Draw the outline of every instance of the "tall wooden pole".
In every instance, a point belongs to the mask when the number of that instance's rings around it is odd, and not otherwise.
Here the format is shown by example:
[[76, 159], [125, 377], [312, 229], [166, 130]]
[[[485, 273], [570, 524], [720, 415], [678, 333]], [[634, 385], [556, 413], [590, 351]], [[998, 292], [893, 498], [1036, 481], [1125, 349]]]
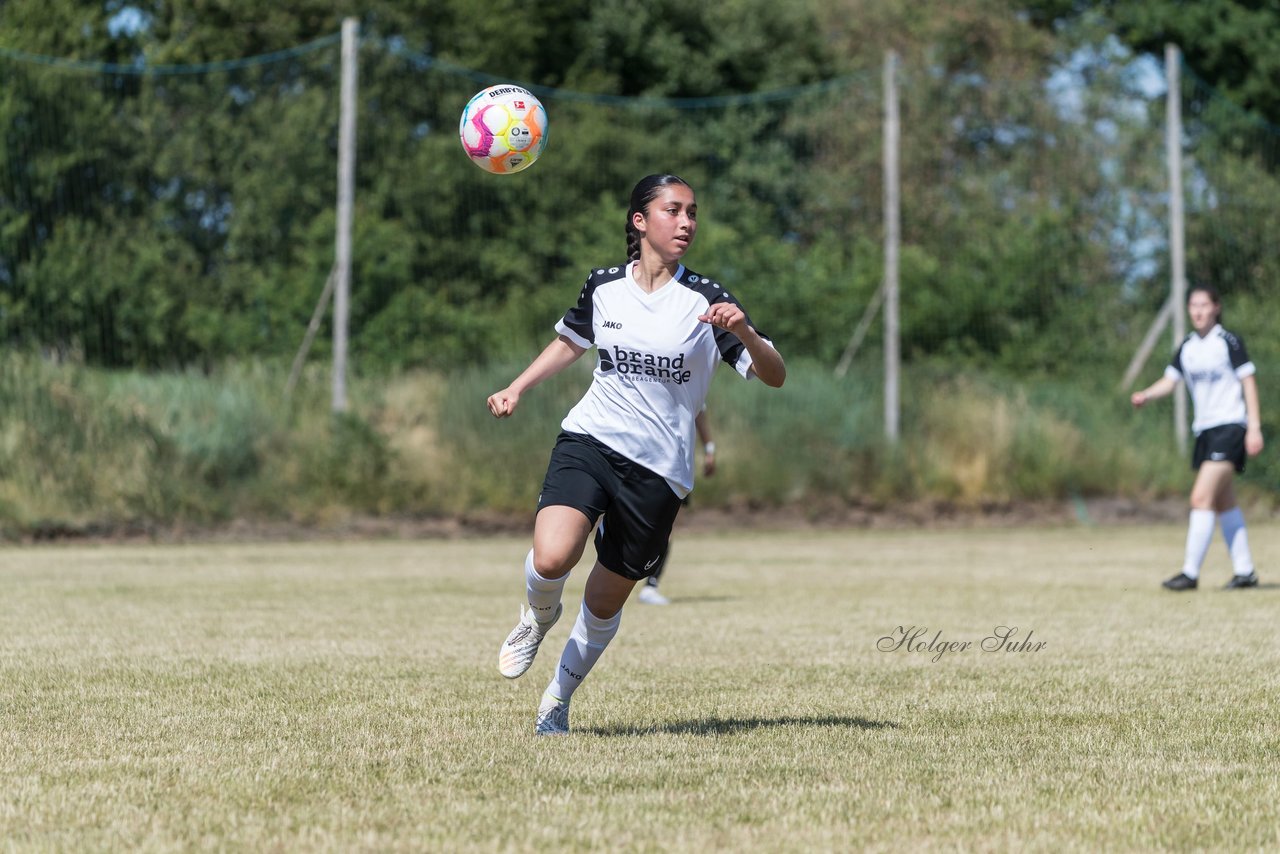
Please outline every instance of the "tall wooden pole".
[[889, 442], [896, 443], [899, 437], [900, 401], [899, 280], [900, 214], [899, 158], [900, 121], [896, 78], [897, 54], [891, 50], [886, 53], [884, 63], [884, 105], [885, 111], [884, 134], [884, 304], [885, 338], [884, 346], [885, 378], [884, 400], [885, 434]]
[[[1165, 62], [1167, 89], [1166, 147], [1169, 176], [1170, 214], [1171, 291], [1173, 342], [1175, 348], [1179, 346], [1186, 334], [1186, 292], [1184, 200], [1183, 196], [1180, 61], [1180, 51], [1174, 44], [1165, 44]], [[1174, 393], [1175, 436], [1180, 453], [1186, 453], [1188, 443], [1187, 400], [1184, 383]]]
[[342, 25], [340, 108], [337, 183], [337, 198], [334, 279], [334, 305], [332, 407], [334, 413], [346, 412], [347, 407], [346, 377], [347, 373], [349, 299], [350, 294], [352, 230], [354, 191], [357, 75], [358, 49], [358, 21], [354, 18], [345, 18]]

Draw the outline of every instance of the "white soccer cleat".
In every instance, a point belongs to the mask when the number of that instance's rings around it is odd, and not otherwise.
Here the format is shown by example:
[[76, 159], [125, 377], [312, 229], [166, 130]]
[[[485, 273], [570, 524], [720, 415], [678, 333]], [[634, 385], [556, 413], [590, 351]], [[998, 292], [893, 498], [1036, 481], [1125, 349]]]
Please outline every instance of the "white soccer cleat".
[[550, 735], [567, 735], [569, 731], [569, 704], [549, 694], [544, 694], [539, 706], [536, 721], [535, 734], [539, 736]]
[[670, 604], [670, 600], [658, 591], [657, 587], [650, 585], [644, 585], [641, 589], [638, 595], [639, 601], [646, 604], [655, 605], [666, 605]]
[[531, 665], [542, 641], [546, 634], [558, 620], [563, 610], [563, 605], [559, 604], [551, 620], [545, 624], [535, 620], [532, 609], [526, 610], [522, 605], [520, 621], [503, 643], [499, 651], [498, 668], [503, 676], [510, 679], [517, 678], [525, 673]]

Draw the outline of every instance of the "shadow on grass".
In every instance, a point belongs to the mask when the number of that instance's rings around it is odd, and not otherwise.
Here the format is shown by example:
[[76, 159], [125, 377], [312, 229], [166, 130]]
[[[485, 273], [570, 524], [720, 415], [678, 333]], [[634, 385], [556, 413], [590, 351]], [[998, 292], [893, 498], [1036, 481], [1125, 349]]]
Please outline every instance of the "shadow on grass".
[[722, 735], [775, 727], [835, 727], [867, 730], [896, 729], [899, 725], [890, 721], [879, 721], [856, 717], [835, 716], [811, 717], [784, 716], [773, 718], [713, 718], [680, 721], [644, 726], [636, 725], [596, 727], [576, 729], [575, 732], [605, 736], [630, 736], [664, 734]]
[[[1261, 582], [1249, 588], [1227, 588], [1223, 585], [1213, 585], [1209, 587], [1209, 592], [1214, 592], [1229, 593], [1234, 595], [1245, 596], [1251, 591], [1272, 590], [1280, 590], [1280, 582]], [[1202, 584], [1200, 589], [1203, 591], [1206, 585]]]

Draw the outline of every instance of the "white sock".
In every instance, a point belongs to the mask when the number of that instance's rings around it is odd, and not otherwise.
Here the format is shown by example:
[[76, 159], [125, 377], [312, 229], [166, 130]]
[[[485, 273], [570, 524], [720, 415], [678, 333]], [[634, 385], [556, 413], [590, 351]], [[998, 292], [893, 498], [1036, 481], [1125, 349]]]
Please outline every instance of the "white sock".
[[1213, 510], [1191, 509], [1189, 519], [1183, 573], [1193, 579], [1197, 579], [1212, 538], [1216, 520], [1216, 515]]
[[1235, 576], [1247, 576], [1254, 572], [1254, 566], [1249, 545], [1246, 524], [1241, 510], [1238, 506], [1218, 515], [1218, 520], [1233, 564]]
[[620, 624], [621, 610], [610, 619], [602, 619], [591, 613], [584, 602], [563, 652], [555, 675], [547, 687], [546, 693], [554, 696], [562, 701], [567, 702], [597, 661], [617, 631]]
[[549, 579], [538, 574], [534, 567], [532, 549], [526, 555], [525, 568], [526, 592], [529, 605], [537, 620], [544, 623], [549, 621], [554, 617], [557, 605], [561, 602], [563, 589], [568, 577], [568, 573], [557, 579]]

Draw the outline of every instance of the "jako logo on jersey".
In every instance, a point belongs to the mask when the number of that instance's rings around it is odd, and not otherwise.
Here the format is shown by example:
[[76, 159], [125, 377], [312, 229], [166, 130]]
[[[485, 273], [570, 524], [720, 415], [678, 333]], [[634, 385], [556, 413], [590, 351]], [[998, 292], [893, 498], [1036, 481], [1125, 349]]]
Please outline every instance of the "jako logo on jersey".
[[605, 328], [610, 329], [617, 329], [619, 330], [623, 328], [621, 323], [616, 321], [606, 321], [601, 325]]
[[688, 382], [691, 378], [693, 372], [684, 368], [685, 353], [681, 353], [675, 357], [655, 355], [638, 351], [630, 351], [623, 347], [614, 347], [612, 352], [606, 347], [600, 350], [601, 368], [606, 371], [613, 369], [619, 373], [640, 377], [648, 377], [653, 381], [680, 384]]

